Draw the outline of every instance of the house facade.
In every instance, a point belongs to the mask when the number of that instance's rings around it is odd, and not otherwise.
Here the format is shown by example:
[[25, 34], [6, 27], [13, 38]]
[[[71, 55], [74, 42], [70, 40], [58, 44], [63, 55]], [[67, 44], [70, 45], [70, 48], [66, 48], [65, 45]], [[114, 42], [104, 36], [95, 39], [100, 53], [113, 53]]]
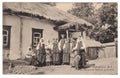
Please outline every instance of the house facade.
[[3, 50], [4, 52], [3, 53], [5, 58], [8, 57], [7, 55], [9, 54], [9, 56], [11, 59], [15, 59], [19, 58], [24, 57], [25, 53], [26, 54], [27, 49], [31, 44], [33, 47], [37, 47], [36, 46], [38, 42], [40, 37], [43, 38], [44, 38], [45, 41], [47, 41], [47, 39], [53, 40], [51, 39], [56, 38], [58, 37], [58, 33], [53, 28], [55, 25], [51, 23], [47, 20], [39, 20], [36, 18], [24, 17], [20, 17], [12, 15], [4, 15], [3, 18], [4, 19], [3, 22], [3, 42], [4, 40], [3, 47], [4, 49]]
[[56, 30], [55, 27], [62, 25], [69, 22], [77, 22], [88, 25], [92, 25], [86, 21], [73, 16], [73, 15], [68, 14], [57, 9], [48, 5], [35, 3], [11, 3], [7, 2], [9, 3], [3, 3], [3, 59], [9, 59], [13, 60], [21, 58], [24, 58], [27, 51], [28, 47], [33, 46], [31, 47], [36, 47], [38, 43], [40, 38], [43, 38], [45, 42], [46, 41], [49, 39], [49, 40], [53, 40], [53, 38], [59, 38], [59, 31]]

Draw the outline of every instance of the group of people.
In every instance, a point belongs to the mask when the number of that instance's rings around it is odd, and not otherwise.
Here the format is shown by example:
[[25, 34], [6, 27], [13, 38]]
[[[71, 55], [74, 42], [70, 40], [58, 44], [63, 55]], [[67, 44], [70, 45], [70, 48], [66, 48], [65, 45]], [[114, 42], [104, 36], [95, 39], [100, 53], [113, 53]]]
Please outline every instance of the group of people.
[[36, 48], [32, 49], [32, 47], [29, 48], [27, 55], [27, 57], [30, 56], [32, 56], [30, 62], [30, 64], [39, 66], [43, 66], [48, 65], [46, 66], [55, 65], [59, 65], [64, 64], [71, 65], [73, 68], [73, 65], [76, 69], [80, 69], [79, 68], [80, 65], [81, 67], [85, 65], [86, 64], [85, 59], [85, 46], [83, 41], [81, 37], [81, 36], [77, 38], [73, 39], [75, 38], [64, 38], [64, 36], [62, 36], [62, 37], [59, 42], [58, 39], [53, 39], [53, 41], [47, 40], [47, 44], [44, 43], [44, 39], [41, 38]]

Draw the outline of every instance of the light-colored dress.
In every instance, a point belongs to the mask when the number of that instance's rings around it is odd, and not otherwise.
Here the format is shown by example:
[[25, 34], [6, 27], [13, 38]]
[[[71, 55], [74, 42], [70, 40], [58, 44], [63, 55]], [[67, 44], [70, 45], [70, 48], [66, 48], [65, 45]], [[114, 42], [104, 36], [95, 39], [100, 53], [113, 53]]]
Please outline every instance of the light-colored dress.
[[51, 62], [52, 60], [51, 48], [51, 44], [49, 43], [48, 43], [45, 48], [46, 48], [46, 62]]

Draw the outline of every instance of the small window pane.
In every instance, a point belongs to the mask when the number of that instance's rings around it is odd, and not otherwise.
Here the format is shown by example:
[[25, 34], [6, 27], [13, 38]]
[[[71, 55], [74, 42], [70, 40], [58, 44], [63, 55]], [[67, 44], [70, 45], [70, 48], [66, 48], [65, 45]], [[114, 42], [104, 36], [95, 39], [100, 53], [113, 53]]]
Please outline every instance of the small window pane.
[[3, 42], [3, 45], [6, 45], [6, 42]]
[[41, 35], [39, 34], [34, 34], [35, 37], [39, 37]]
[[8, 33], [8, 31], [7, 30], [3, 30], [3, 35], [7, 35]]
[[3, 41], [6, 42], [7, 38], [6, 36], [3, 36]]

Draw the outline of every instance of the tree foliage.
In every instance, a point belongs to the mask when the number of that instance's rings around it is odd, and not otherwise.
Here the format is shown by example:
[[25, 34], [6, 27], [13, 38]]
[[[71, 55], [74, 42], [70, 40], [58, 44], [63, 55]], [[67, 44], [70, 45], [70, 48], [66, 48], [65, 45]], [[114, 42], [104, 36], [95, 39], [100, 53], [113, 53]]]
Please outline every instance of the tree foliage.
[[56, 6], [56, 3], [54, 2], [43, 2], [43, 4], [46, 4], [52, 6]]
[[94, 8], [91, 4], [93, 3], [75, 3], [73, 4], [74, 8], [72, 8], [72, 10], [67, 11], [70, 12], [72, 14], [77, 16], [81, 18], [88, 17], [93, 15], [93, 8]]
[[102, 7], [97, 10], [97, 23], [95, 24], [95, 28], [93, 30], [91, 35], [90, 33], [91, 38], [94, 38], [96, 40], [102, 42], [100, 43], [112, 42], [115, 40], [113, 39], [117, 37], [117, 3], [103, 3]]
[[93, 8], [93, 3], [74, 3], [74, 7], [70, 10], [68, 12], [76, 16], [84, 19], [91, 23], [95, 26], [94, 29], [93, 28], [91, 34], [89, 34], [90, 38], [92, 38], [96, 40], [102, 42], [100, 43], [111, 42], [115, 40], [113, 39], [117, 37], [117, 10], [118, 6], [117, 8], [117, 3], [103, 3], [101, 7], [100, 8], [96, 10], [94, 6]]

